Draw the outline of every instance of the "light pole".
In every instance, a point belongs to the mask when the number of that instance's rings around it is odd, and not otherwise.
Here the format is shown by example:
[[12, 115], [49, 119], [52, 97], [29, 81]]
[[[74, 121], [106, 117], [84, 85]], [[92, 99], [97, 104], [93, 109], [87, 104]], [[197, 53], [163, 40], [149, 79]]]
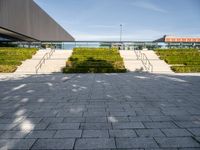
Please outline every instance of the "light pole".
[[120, 24], [120, 43], [122, 40], [122, 34], [123, 26], [124, 25]]

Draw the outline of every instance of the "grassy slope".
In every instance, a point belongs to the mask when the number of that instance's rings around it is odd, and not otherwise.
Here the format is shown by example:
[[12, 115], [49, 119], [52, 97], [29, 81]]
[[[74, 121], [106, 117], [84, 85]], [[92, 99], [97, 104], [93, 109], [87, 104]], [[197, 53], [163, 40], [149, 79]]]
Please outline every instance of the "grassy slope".
[[75, 48], [72, 55], [69, 59], [67, 63], [66, 67], [64, 70], [65, 73], [102, 73], [121, 72], [126, 72], [126, 70], [124, 66], [123, 60], [120, 55], [117, 49], [97, 48]]
[[200, 52], [196, 49], [175, 49], [165, 50], [160, 49], [156, 50], [156, 52], [160, 57], [160, 58], [164, 60], [169, 64], [173, 66], [171, 67], [173, 71], [181, 73], [198, 72], [200, 72]]
[[23, 63], [21, 62], [27, 59], [30, 59], [32, 56], [33, 55], [36, 53], [37, 49], [33, 48], [9, 48], [5, 47], [5, 48], [0, 47], [0, 72], [3, 73], [7, 73], [14, 72], [17, 68], [17, 67]]

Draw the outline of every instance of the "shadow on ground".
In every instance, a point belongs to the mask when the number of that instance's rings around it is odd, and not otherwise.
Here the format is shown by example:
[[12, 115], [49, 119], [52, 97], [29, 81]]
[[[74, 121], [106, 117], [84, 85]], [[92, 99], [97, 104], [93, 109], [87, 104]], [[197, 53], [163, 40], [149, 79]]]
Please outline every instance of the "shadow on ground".
[[200, 148], [200, 76], [184, 76], [141, 73], [132, 73], [116, 74], [58, 74], [46, 75], [8, 76], [10, 77], [0, 76], [0, 149], [105, 149], [158, 148]]
[[66, 66], [63, 70], [64, 73], [123, 73], [121, 72], [125, 73], [126, 71], [125, 67], [124, 66], [123, 61], [116, 61], [116, 62], [104, 60], [98, 59], [92, 58], [94, 57], [90, 57], [83, 61], [82, 61], [77, 58], [74, 58], [69, 61], [68, 61]]

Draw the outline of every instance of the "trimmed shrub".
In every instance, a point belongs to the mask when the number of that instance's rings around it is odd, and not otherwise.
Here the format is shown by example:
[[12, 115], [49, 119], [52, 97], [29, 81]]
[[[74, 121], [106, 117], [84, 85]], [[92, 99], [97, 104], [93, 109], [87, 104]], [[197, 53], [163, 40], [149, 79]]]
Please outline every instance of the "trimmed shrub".
[[160, 59], [165, 60], [167, 63], [172, 65], [171, 69], [176, 72], [182, 73], [199, 72], [200, 64], [200, 54], [199, 50], [195, 49], [171, 49], [167, 50], [163, 49], [157, 49], [156, 52], [160, 57]]
[[117, 49], [101, 48], [75, 48], [72, 55], [69, 59], [66, 64], [66, 66], [63, 70], [64, 73], [109, 73], [126, 72], [126, 70], [124, 66], [123, 60], [120, 55], [118, 50]]
[[181, 73], [187, 73], [196, 72], [200, 72], [200, 66], [172, 66], [171, 68], [174, 72]]
[[14, 72], [17, 68], [17, 66], [15, 65], [0, 65], [0, 73], [7, 73]]
[[33, 55], [36, 53], [37, 49], [33, 48], [22, 48], [6, 47], [0, 47], [0, 72], [3, 73], [7, 73], [14, 72], [16, 70], [18, 66], [22, 64], [22, 60], [23, 62], [24, 60], [32, 58], [32, 54]]

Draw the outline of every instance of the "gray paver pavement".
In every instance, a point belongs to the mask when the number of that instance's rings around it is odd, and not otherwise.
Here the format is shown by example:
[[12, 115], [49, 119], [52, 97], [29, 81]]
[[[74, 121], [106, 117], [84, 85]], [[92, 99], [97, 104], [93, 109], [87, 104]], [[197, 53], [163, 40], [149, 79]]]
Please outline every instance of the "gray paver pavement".
[[0, 149], [72, 149], [115, 150], [134, 150], [138, 149], [147, 150], [196, 150], [200, 148], [200, 76], [194, 76], [168, 75], [141, 73], [127, 73], [123, 74], [72, 74], [66, 75], [62, 74], [22, 76], [19, 75], [11, 76], [0, 75]]

